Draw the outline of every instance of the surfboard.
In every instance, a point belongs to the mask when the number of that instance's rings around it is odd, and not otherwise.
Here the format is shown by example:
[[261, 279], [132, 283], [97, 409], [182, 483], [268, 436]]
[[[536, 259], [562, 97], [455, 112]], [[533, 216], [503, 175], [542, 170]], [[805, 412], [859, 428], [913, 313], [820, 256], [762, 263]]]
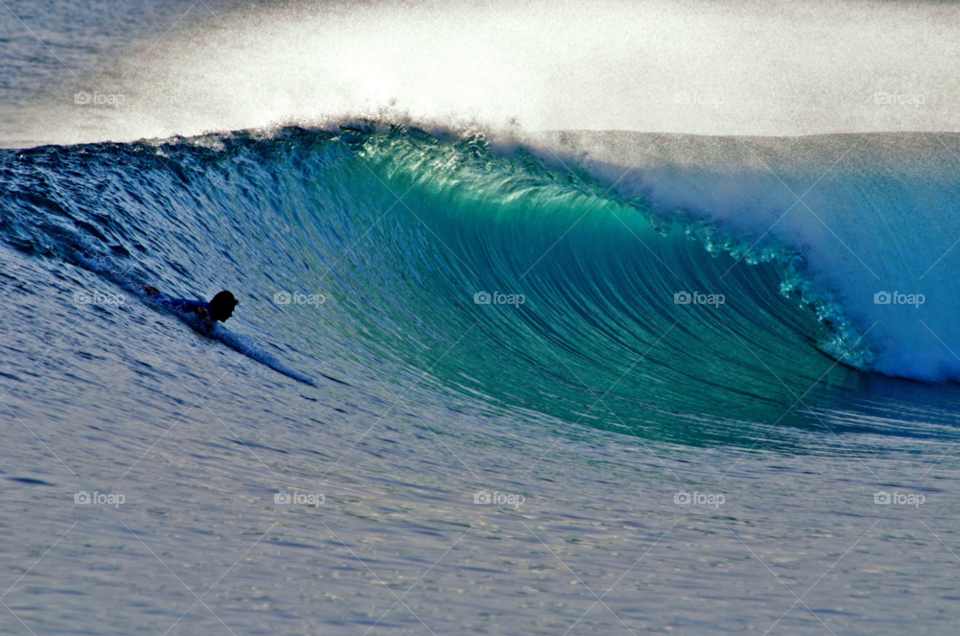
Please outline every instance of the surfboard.
[[240, 353], [288, 377], [310, 386], [317, 386], [313, 378], [306, 374], [285, 365], [275, 357], [264, 350], [256, 346], [256, 341], [246, 336], [232, 332], [219, 324], [215, 324], [212, 332], [206, 335], [222, 343]]

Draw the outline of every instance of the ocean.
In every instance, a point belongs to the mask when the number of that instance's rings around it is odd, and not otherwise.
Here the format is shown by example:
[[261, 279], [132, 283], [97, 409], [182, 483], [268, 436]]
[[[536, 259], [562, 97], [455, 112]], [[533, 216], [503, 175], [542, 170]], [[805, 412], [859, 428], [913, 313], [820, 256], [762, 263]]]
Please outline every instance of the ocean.
[[[0, 421], [0, 634], [717, 634], [955, 634], [960, 545], [958, 482], [960, 163], [956, 61], [960, 12], [946, 4], [569, 3], [543, 4], [140, 2], [37, 4], [14, 0], [0, 22]], [[148, 299], [142, 286], [197, 300], [229, 288], [240, 301], [232, 319], [210, 331]], [[739, 70], [744, 59], [758, 69], [789, 69], [759, 87]]]

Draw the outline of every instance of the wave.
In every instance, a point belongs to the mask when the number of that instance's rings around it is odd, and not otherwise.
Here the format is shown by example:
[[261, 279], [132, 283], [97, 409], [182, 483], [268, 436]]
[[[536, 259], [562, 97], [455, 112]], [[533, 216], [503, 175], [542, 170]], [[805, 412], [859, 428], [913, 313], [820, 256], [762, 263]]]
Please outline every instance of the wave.
[[[0, 177], [11, 192], [1, 203], [0, 241], [55, 265], [77, 264], [124, 288], [147, 282], [173, 294], [204, 296], [228, 287], [242, 299], [236, 329], [269, 333], [280, 354], [307, 371], [351, 360], [401, 387], [407, 378], [429, 374], [439, 389], [482, 397], [490, 404], [626, 433], [693, 444], [754, 440], [757, 421], [816, 429], [829, 420], [834, 431], [862, 430], [859, 420], [834, 421], [830, 413], [855, 396], [868, 403], [878, 382], [864, 370], [933, 380], [960, 377], [942, 343], [914, 349], [914, 333], [892, 317], [883, 329], [862, 313], [866, 306], [911, 313], [913, 307], [872, 305], [858, 294], [863, 281], [846, 251], [784, 222], [760, 242], [755, 241], [782, 196], [741, 197], [742, 205], [719, 207], [715, 180], [725, 173], [739, 187], [752, 179], [754, 193], [769, 185], [721, 152], [703, 161], [709, 141], [624, 137], [602, 149], [597, 137], [565, 134], [537, 148], [492, 144], [481, 138], [372, 124], [325, 131], [288, 128], [268, 134], [238, 133], [125, 144], [109, 143], [0, 152]], [[926, 240], [911, 201], [896, 187], [882, 199], [850, 182], [854, 168], [840, 166], [817, 196], [836, 198], [839, 212], [826, 220], [857, 249], [857, 237], [897, 235], [902, 244]], [[956, 177], [907, 165], [897, 175], [949, 208]], [[959, 339], [943, 309], [960, 300], [960, 292], [929, 293], [922, 316], [950, 349]], [[814, 144], [806, 155], [788, 142], [767, 141], [765, 159], [794, 157], [788, 182], [833, 157]], [[626, 162], [613, 151], [687, 146], [681, 157], [650, 155], [623, 178]], [[275, 293], [324, 294], [324, 304], [275, 304]], [[911, 275], [922, 265], [884, 260], [883, 274]], [[871, 214], [845, 218], [857, 195], [870, 204]], [[764, 444], [791, 438], [788, 426], [764, 433]], [[950, 268], [929, 273], [930, 281], [949, 281]], [[937, 231], [946, 242], [952, 222], [941, 218]], [[894, 143], [883, 135], [873, 146]]]

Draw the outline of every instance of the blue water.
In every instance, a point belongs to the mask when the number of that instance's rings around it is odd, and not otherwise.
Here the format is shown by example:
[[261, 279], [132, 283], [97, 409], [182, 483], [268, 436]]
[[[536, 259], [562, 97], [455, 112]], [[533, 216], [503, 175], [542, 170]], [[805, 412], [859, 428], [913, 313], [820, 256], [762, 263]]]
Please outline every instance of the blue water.
[[[298, 116], [302, 94], [281, 102], [269, 127], [233, 126], [231, 115], [199, 135], [173, 100], [159, 125], [154, 104], [130, 111], [81, 110], [75, 121], [53, 116], [77, 86], [124, 86], [124, 64], [157, 67], [231, 33], [232, 6], [163, 4], [145, 16], [124, 2], [102, 24], [98, 5], [42, 17], [13, 2], [4, 21], [0, 222], [0, 414], [0, 634], [613, 633], [953, 633], [956, 624], [957, 472], [960, 289], [954, 245], [960, 235], [960, 136], [946, 131], [839, 133], [794, 137], [500, 129], [361, 110], [322, 123]], [[211, 332], [141, 295], [145, 283], [178, 297], [205, 298], [228, 288], [241, 300], [234, 317]], [[264, 21], [263, 34], [284, 34], [284, 24]], [[231, 51], [260, 46], [238, 35]], [[175, 20], [169, 48], [155, 46]], [[130, 133], [169, 127], [171, 137]], [[49, 41], [38, 43], [12, 13]], [[885, 290], [905, 302], [876, 303]]]

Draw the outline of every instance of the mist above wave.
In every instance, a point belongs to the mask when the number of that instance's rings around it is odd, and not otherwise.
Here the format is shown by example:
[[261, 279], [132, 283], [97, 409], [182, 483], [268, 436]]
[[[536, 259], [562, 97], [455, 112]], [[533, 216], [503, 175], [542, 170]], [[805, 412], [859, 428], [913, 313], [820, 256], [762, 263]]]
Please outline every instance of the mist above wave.
[[151, 46], [135, 46], [114, 65], [68, 81], [57, 96], [18, 115], [18, 126], [3, 137], [7, 145], [23, 140], [63, 143], [165, 137], [296, 124], [323, 125], [353, 117], [372, 117], [461, 126], [479, 125], [491, 130], [614, 129], [722, 135], [790, 135], [850, 131], [959, 130], [960, 80], [952, 63], [960, 53], [960, 7], [933, 4], [796, 2], [780, 6], [756, 2], [602, 2], [586, 4], [563, 0], [559, 2], [360, 3], [301, 2], [220, 12], [194, 23], [189, 15], [169, 33], [146, 37]]

